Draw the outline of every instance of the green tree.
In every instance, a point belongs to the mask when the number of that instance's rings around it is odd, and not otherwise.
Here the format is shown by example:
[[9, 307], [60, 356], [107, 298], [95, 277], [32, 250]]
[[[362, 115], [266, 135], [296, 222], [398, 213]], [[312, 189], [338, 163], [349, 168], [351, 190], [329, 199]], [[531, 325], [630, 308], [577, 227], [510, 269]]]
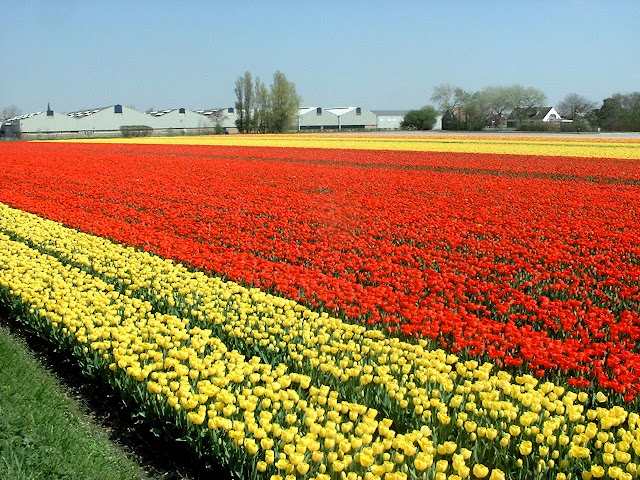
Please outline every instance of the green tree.
[[431, 99], [437, 103], [443, 115], [442, 126], [443, 130], [481, 130], [487, 123], [487, 118], [491, 109], [490, 105], [489, 94], [483, 91], [473, 93], [466, 91], [459, 87], [454, 87], [448, 84], [443, 84], [435, 87]]
[[455, 109], [457, 100], [456, 91], [461, 89], [446, 83], [444, 84], [440, 84], [434, 87], [433, 93], [431, 97], [431, 100], [436, 103], [441, 113], [451, 112]]
[[640, 92], [633, 92], [628, 94], [623, 94], [617, 93], [604, 100], [602, 106], [593, 112], [593, 122], [604, 130], [611, 131], [640, 131]]
[[235, 107], [238, 117], [236, 124], [240, 132], [249, 133], [253, 131], [254, 127], [253, 117], [254, 87], [251, 73], [247, 70], [243, 76], [237, 77], [234, 90], [236, 97]]
[[521, 112], [524, 119], [531, 109], [541, 106], [546, 100], [545, 94], [540, 90], [533, 87], [524, 87], [518, 84], [503, 86], [488, 86], [477, 92], [468, 92], [459, 87], [455, 87], [448, 84], [442, 84], [435, 87], [431, 98], [438, 106], [443, 116], [443, 130], [479, 130], [491, 124], [501, 124], [509, 112]]
[[469, 95], [466, 99], [464, 105], [464, 122], [460, 125], [465, 127], [460, 129], [472, 131], [479, 131], [489, 124], [492, 108], [487, 96], [480, 91]]
[[292, 130], [295, 128], [300, 103], [301, 99], [297, 93], [296, 88], [294, 83], [289, 81], [282, 72], [276, 71], [273, 77], [273, 82], [270, 89], [270, 107], [268, 123], [268, 131], [272, 133], [280, 133]]
[[515, 115], [519, 122], [521, 122], [535, 109], [542, 106], [546, 101], [546, 95], [540, 90], [533, 87], [523, 87], [518, 84], [512, 86], [514, 98], [514, 109]]
[[417, 110], [409, 110], [403, 119], [400, 125], [401, 129], [414, 130], [430, 130], [434, 127], [439, 112], [432, 106], [425, 106]]
[[270, 101], [269, 91], [266, 85], [258, 78], [256, 78], [254, 89], [255, 107], [254, 120], [255, 130], [259, 133], [266, 133], [268, 130], [269, 121]]
[[470, 94], [461, 88], [446, 83], [435, 86], [431, 99], [436, 104], [440, 112], [443, 116], [443, 129], [448, 130], [458, 130], [463, 123], [462, 114], [464, 104]]
[[276, 71], [273, 77], [273, 84], [268, 88], [257, 77], [254, 84], [251, 74], [247, 72], [236, 80], [235, 91], [237, 100], [235, 104], [238, 117], [236, 124], [240, 132], [280, 133], [295, 129], [301, 99], [297, 93], [295, 84], [289, 81], [282, 72]]
[[576, 93], [570, 93], [564, 97], [558, 105], [558, 111], [562, 117], [573, 120], [579, 117], [584, 117], [590, 114], [595, 108], [595, 103], [583, 96]]
[[482, 89], [479, 93], [483, 110], [486, 115], [487, 125], [494, 125], [498, 126], [503, 123], [507, 116], [517, 105], [518, 101], [517, 97], [521, 87], [517, 85], [509, 86], [489, 86]]

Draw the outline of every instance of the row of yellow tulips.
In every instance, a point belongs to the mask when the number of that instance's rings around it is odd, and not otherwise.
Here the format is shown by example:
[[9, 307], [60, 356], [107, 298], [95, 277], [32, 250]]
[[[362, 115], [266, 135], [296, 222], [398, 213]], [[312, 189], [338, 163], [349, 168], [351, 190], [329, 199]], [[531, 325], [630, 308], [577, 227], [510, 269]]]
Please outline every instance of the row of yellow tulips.
[[93, 366], [129, 379], [122, 388], [143, 387], [144, 401], [174, 413], [177, 420], [187, 417], [191, 429], [206, 430], [214, 445], [219, 439], [241, 448], [258, 479], [265, 471], [274, 478], [449, 478], [557, 478], [637, 478], [640, 449], [640, 416], [608, 400], [603, 393], [592, 390], [576, 393], [551, 382], [541, 382], [529, 375], [512, 375], [489, 364], [463, 359], [431, 347], [427, 341], [405, 341], [311, 310], [292, 301], [215, 278], [143, 252], [63, 227], [56, 223], [0, 204], [0, 290], [29, 309], [31, 322], [44, 324], [55, 338], [75, 344]]
[[640, 140], [631, 138], [580, 137], [501, 135], [459, 135], [454, 134], [426, 135], [307, 135], [298, 134], [294, 135], [246, 135], [169, 137], [123, 138], [88, 140], [68, 140], [77, 142], [207, 145], [322, 148], [394, 150], [502, 154], [587, 157], [633, 159], [640, 159]]

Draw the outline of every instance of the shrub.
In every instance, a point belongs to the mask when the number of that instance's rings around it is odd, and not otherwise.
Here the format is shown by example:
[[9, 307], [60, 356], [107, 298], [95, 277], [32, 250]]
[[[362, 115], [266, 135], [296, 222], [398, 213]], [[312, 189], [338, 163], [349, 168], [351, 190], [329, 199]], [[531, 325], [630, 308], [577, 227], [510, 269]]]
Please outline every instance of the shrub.
[[518, 130], [522, 131], [535, 132], [561, 132], [561, 124], [556, 122], [540, 122], [524, 121], [519, 126]]
[[140, 137], [149, 136], [153, 133], [153, 128], [145, 125], [122, 125], [120, 129], [122, 136], [126, 138], [131, 137]]
[[400, 125], [401, 128], [407, 130], [431, 130], [436, 122], [438, 112], [433, 106], [426, 106], [416, 110], [409, 110], [402, 121]]

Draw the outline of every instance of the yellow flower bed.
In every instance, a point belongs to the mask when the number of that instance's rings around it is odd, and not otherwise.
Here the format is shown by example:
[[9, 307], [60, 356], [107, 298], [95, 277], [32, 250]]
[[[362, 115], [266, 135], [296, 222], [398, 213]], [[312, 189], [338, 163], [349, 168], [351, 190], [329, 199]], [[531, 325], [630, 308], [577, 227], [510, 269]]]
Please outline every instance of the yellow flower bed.
[[377, 479], [546, 478], [637, 478], [640, 449], [640, 416], [595, 390], [576, 393], [559, 384], [541, 382], [527, 374], [516, 375], [430, 347], [426, 340], [408, 342], [310, 310], [295, 302], [198, 272], [156, 256], [67, 228], [59, 224], [0, 204], [0, 296], [25, 306], [30, 322], [43, 324], [58, 341], [70, 341], [95, 367], [127, 379], [122, 388], [141, 390], [144, 402], [160, 406], [195, 428], [240, 448], [254, 467], [255, 478]]
[[632, 138], [578, 137], [507, 135], [462, 135], [458, 134], [436, 135], [382, 135], [378, 134], [356, 135], [343, 135], [321, 134], [316, 135], [293, 134], [289, 135], [226, 135], [95, 139], [61, 140], [75, 142], [162, 144], [285, 147], [395, 150], [449, 152], [554, 156], [598, 157], [605, 158], [640, 159], [640, 139]]

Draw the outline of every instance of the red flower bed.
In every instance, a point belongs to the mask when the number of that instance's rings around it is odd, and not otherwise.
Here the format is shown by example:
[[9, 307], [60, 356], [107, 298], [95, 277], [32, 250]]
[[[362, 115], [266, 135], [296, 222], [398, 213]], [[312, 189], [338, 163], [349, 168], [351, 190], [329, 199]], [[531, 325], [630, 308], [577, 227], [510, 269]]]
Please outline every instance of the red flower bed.
[[89, 231], [252, 284], [374, 324], [384, 322], [390, 329], [401, 328], [405, 334], [432, 337], [454, 352], [466, 349], [473, 355], [485, 353], [507, 365], [527, 365], [537, 373], [556, 370], [570, 375], [572, 384], [597, 383], [633, 398], [640, 390], [640, 162], [632, 160], [557, 158], [416, 152], [240, 147], [12, 143], [0, 145], [0, 201], [5, 203]]

